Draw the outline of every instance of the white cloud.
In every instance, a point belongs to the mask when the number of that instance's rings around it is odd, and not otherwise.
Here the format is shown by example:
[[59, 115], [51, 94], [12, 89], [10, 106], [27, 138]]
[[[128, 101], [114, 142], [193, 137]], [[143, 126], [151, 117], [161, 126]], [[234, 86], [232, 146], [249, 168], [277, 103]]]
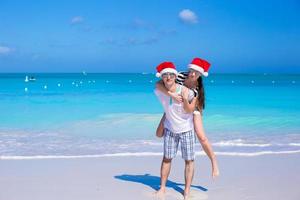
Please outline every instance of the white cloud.
[[79, 16], [76, 16], [71, 19], [71, 24], [79, 24], [83, 22], [84, 21], [83, 17]]
[[198, 23], [198, 18], [196, 14], [192, 11], [188, 9], [186, 9], [182, 10], [179, 14], [179, 18], [185, 23], [191, 24], [195, 24]]
[[14, 49], [4, 46], [0, 46], [0, 55], [5, 55], [11, 53]]

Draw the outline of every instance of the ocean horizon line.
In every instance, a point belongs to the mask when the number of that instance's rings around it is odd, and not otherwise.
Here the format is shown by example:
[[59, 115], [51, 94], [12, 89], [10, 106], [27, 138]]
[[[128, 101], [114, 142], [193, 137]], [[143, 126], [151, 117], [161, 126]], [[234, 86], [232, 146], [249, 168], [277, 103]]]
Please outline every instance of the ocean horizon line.
[[[92, 74], [142, 74], [144, 75], [151, 74], [155, 75], [156, 72], [155, 71], [151, 72], [94, 72], [83, 71], [79, 72], [0, 72], [0, 75], [5, 74], [77, 74], [75, 75], [82, 74], [87, 74], [85, 75]], [[300, 75], [300, 72], [290, 73], [292, 72], [281, 73], [283, 72], [247, 72], [243, 73], [239, 72], [217, 72], [213, 73], [210, 73], [210, 75]], [[185, 71], [183, 70], [177, 70], [180, 71]]]

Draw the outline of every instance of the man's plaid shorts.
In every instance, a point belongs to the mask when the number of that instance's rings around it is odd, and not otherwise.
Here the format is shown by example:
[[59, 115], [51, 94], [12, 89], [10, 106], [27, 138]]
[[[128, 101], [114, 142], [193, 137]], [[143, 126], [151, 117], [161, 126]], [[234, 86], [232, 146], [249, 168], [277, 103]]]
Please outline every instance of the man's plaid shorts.
[[194, 160], [195, 158], [195, 144], [196, 138], [193, 130], [185, 132], [179, 133], [173, 133], [169, 130], [165, 128], [164, 131], [164, 157], [168, 159], [172, 159], [176, 156], [179, 144], [179, 142], [181, 146], [181, 150], [182, 158], [185, 160]]

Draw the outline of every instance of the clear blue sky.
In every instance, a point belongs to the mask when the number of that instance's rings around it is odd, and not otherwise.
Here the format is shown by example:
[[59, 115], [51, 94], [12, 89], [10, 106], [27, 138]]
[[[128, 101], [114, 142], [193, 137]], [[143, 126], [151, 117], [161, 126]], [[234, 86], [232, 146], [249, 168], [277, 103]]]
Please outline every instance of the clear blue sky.
[[212, 64], [210, 72], [269, 73], [270, 72], [300, 73], [300, 0], [254, 0], [250, 1], [230, 0], [121, 0], [58, 1], [50, 0], [38, 1], [28, 0], [24, 1], [8, 0], [0, 0], [0, 72], [79, 72], [83, 71], [92, 72], [155, 72], [156, 65], [163, 61], [173, 61], [180, 70], [184, 69], [193, 57], [200, 57], [208, 60]]

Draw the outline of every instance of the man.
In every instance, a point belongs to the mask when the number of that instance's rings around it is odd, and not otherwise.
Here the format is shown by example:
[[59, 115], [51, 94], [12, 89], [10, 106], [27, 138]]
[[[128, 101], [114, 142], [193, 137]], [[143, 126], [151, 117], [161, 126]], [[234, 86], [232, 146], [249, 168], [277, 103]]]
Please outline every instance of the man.
[[164, 84], [168, 91], [178, 93], [182, 95], [183, 99], [182, 103], [173, 101], [171, 97], [168, 96], [156, 89], [155, 93], [159, 99], [162, 104], [165, 113], [164, 126], [164, 155], [161, 166], [161, 185], [160, 190], [156, 193], [161, 197], [165, 194], [166, 188], [166, 183], [170, 172], [172, 159], [175, 157], [177, 152], [179, 143], [181, 143], [181, 151], [182, 157], [185, 161], [185, 180], [184, 199], [188, 198], [193, 177], [194, 173], [194, 165], [195, 153], [194, 149], [195, 145], [195, 137], [193, 123], [193, 114], [194, 108], [190, 107], [190, 102], [195, 100], [193, 91], [188, 89], [184, 86], [175, 83], [175, 81], [177, 74], [176, 68], [172, 62], [164, 62], [157, 66], [157, 77], [161, 77]]

